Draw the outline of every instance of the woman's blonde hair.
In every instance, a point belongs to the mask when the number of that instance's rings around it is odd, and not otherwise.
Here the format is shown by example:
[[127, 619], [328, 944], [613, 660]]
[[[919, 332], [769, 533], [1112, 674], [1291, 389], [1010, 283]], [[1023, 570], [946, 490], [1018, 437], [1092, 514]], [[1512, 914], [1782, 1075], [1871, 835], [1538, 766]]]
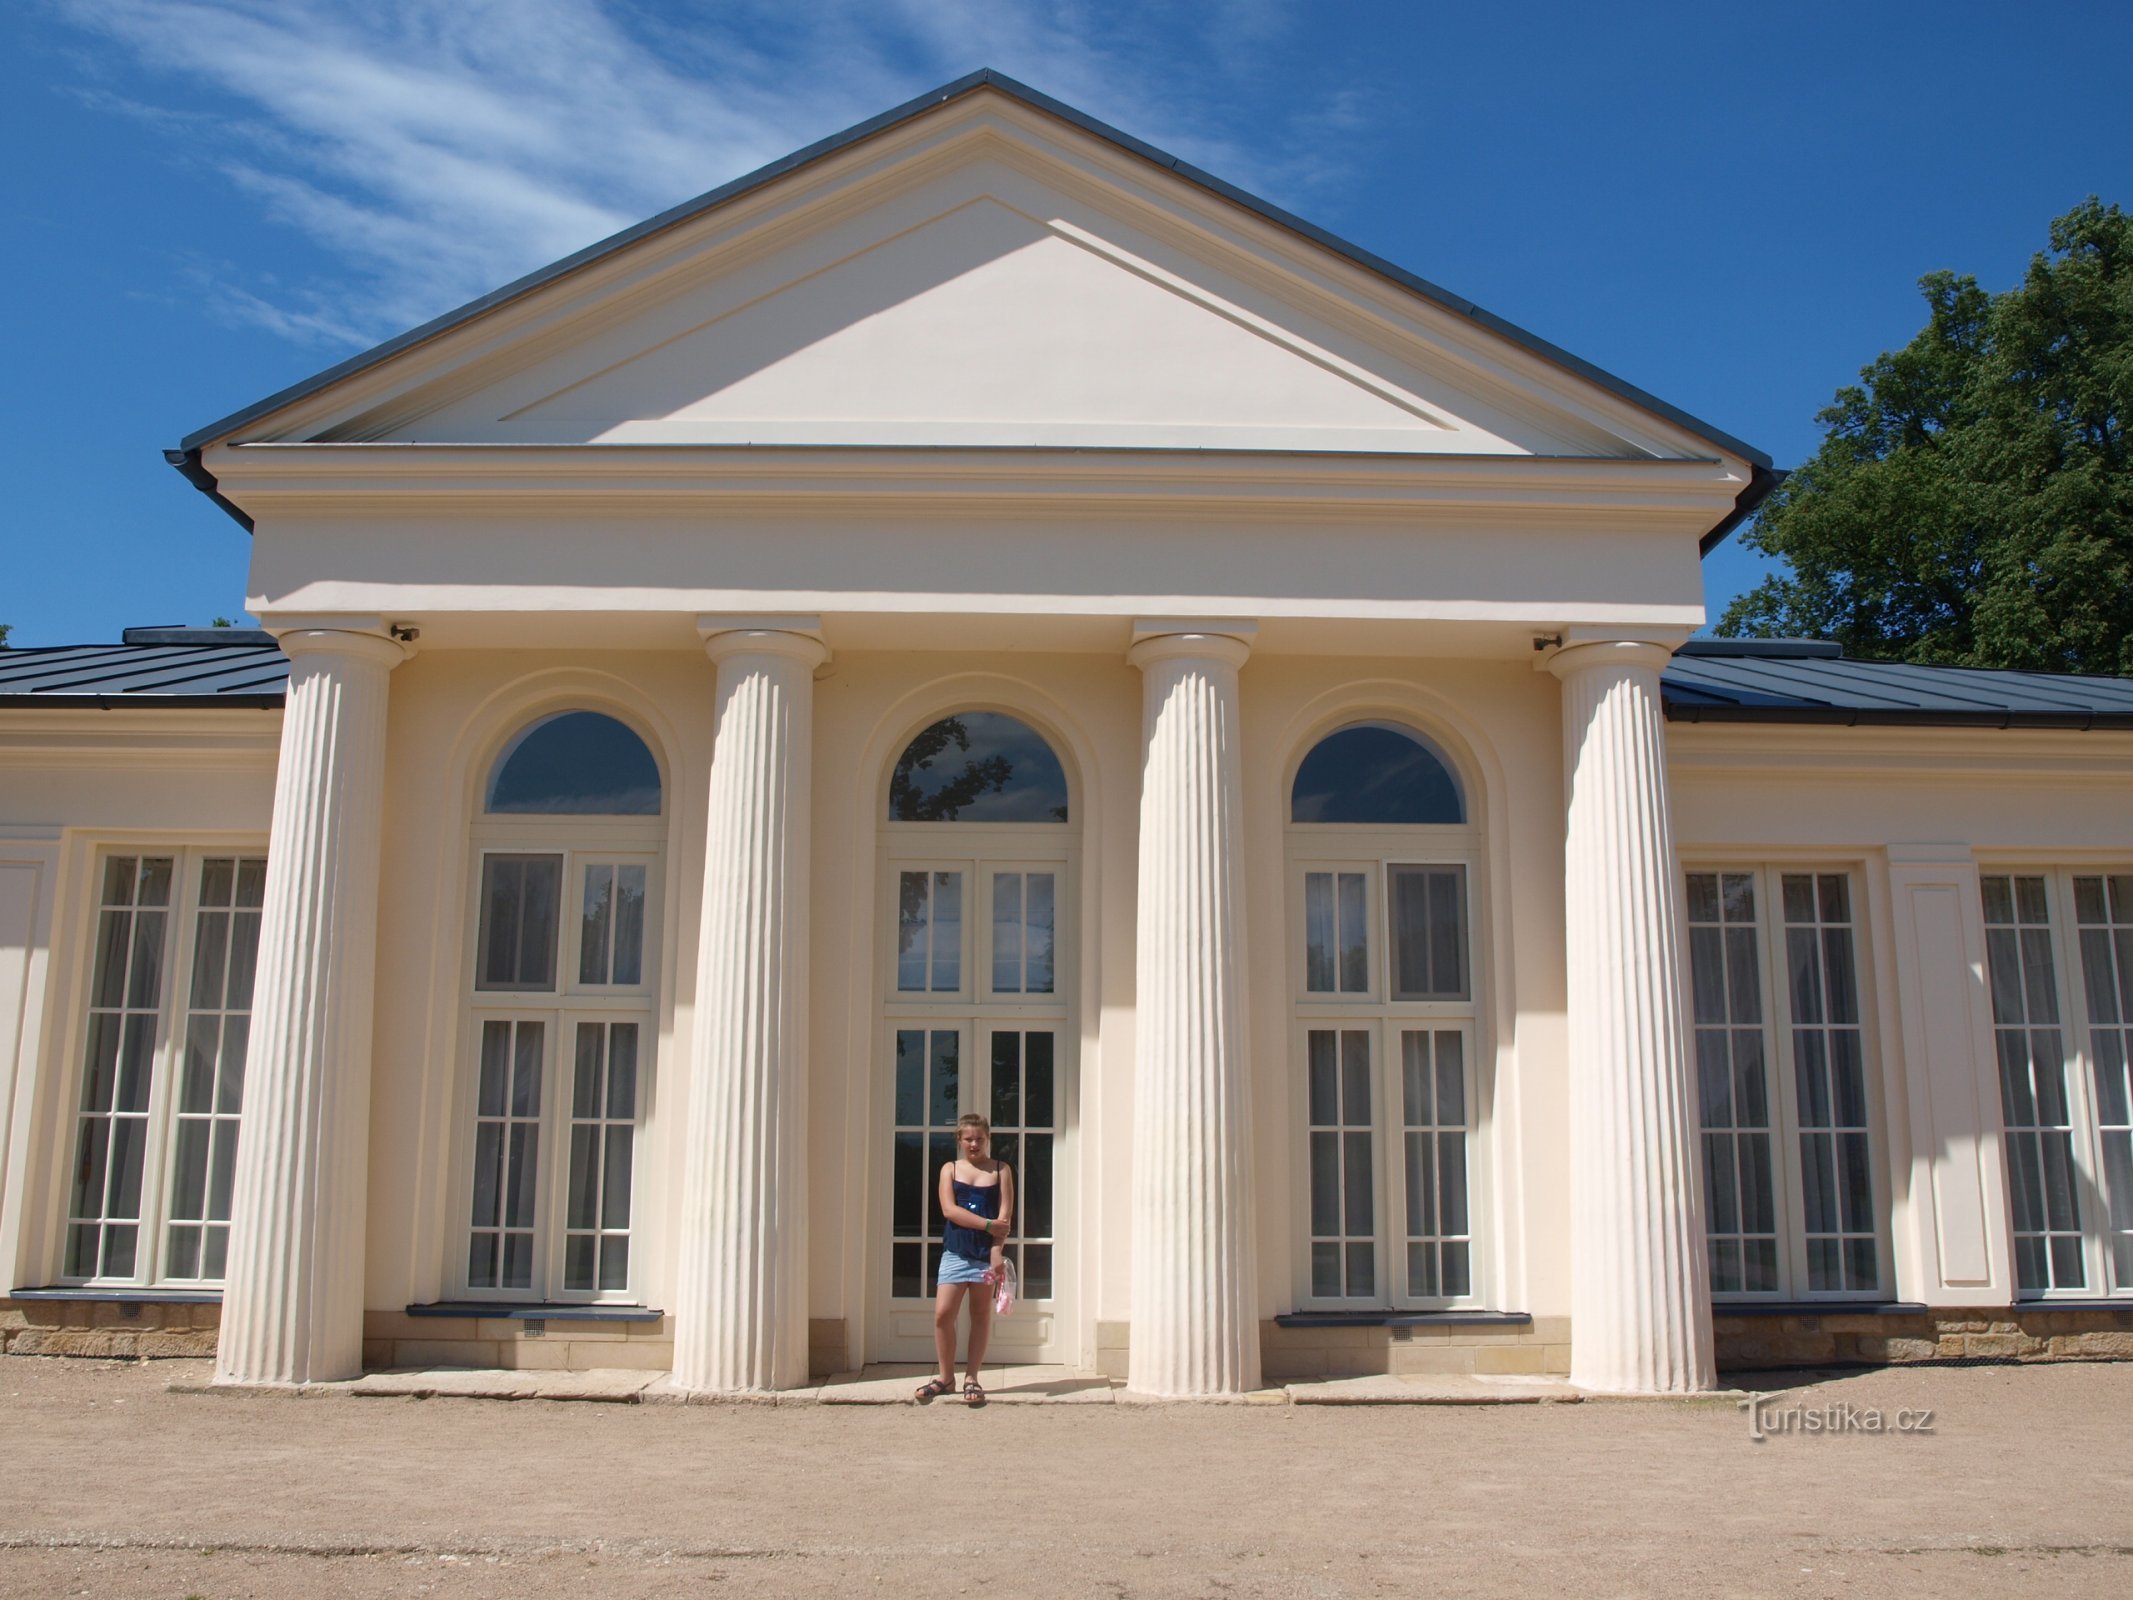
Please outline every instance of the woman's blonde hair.
[[958, 1131], [967, 1126], [976, 1126], [982, 1129], [989, 1138], [992, 1129], [989, 1120], [981, 1113], [973, 1111], [965, 1113], [958, 1120]]

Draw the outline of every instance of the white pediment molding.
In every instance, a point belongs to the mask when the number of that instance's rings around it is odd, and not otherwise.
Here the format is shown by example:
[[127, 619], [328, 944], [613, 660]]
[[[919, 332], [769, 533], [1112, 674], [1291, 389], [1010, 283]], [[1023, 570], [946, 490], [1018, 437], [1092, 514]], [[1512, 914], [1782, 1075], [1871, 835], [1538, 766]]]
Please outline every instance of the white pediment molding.
[[[1709, 457], [1711, 443], [1483, 326], [1153, 164], [996, 92], [967, 95], [610, 254], [260, 418], [246, 438], [497, 442], [574, 443], [571, 426], [597, 422], [607, 442], [1058, 445]], [[821, 396], [874, 343], [882, 374], [957, 315], [956, 295], [1005, 303], [1051, 290], [1127, 323], [1123, 347], [1029, 384], [1024, 415], [894, 415], [946, 407], [960, 374], [948, 368], [837, 417]], [[722, 372], [690, 362], [749, 317], [856, 293], [897, 248], [910, 254], [931, 229], [939, 278], [913, 296], [840, 323], [796, 317], [787, 359]], [[1189, 375], [1197, 355], [1244, 375], [1233, 387], [1184, 384], [1149, 416], [1111, 415], [1131, 393], [1130, 378], [1100, 382], [1151, 328]], [[666, 414], [611, 393], [604, 410], [569, 418], [563, 398], [635, 365], [647, 375], [667, 361]], [[1029, 369], [1046, 347], [1036, 341], [1001, 367]], [[970, 391], [988, 396], [981, 370]]]

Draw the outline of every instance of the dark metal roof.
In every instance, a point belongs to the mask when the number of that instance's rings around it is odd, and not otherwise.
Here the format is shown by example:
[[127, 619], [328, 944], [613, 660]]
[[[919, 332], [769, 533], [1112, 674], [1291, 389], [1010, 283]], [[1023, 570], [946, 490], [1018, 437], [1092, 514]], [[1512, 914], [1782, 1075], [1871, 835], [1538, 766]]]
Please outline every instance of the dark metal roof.
[[[128, 642], [124, 644], [0, 649], [0, 708], [44, 707], [277, 708], [282, 705], [290, 665], [269, 635], [251, 630], [214, 630], [231, 636], [209, 642]], [[181, 633], [196, 635], [211, 630], [131, 629], [128, 635]]]
[[[1666, 715], [1673, 722], [1802, 723], [1853, 726], [2011, 727], [2133, 730], [2133, 680], [1847, 660], [1837, 645], [1820, 641], [1695, 639], [1683, 646], [1661, 679]], [[0, 649], [0, 707], [280, 707], [290, 668], [269, 635], [255, 630], [127, 629], [127, 644]]]
[[166, 458], [184, 475], [249, 526], [242, 512], [221, 498], [214, 477], [200, 464], [200, 451], [268, 415], [662, 231], [678, 226], [787, 174], [970, 93], [989, 88], [1118, 147], [1362, 267], [1747, 460], [1755, 470], [1735, 512], [1704, 538], [1706, 551], [1764, 498], [1777, 481], [1768, 456], [1742, 441], [1478, 305], [1126, 133], [990, 69], [978, 70], [641, 222], [189, 434]]
[[1683, 647], [1662, 677], [1666, 716], [1673, 722], [1794, 723], [1854, 726], [2008, 727], [2133, 730], [2133, 680], [2014, 671], [1924, 666], [1845, 659], [1837, 645], [1820, 641], [1696, 639]]

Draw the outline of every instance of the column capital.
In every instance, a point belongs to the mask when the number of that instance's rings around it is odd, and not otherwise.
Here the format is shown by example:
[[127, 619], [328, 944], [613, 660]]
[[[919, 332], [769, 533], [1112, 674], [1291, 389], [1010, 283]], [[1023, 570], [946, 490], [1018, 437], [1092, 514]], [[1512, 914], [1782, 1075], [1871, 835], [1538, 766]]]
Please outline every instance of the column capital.
[[396, 636], [392, 626], [379, 616], [327, 615], [262, 618], [264, 628], [273, 633], [282, 653], [292, 659], [310, 656], [347, 656], [393, 669], [414, 654], [410, 640]]
[[1560, 646], [1541, 660], [1540, 666], [1564, 681], [1579, 672], [1601, 667], [1645, 667], [1656, 672], [1664, 669], [1677, 649], [1690, 635], [1682, 629], [1611, 629], [1595, 627], [1573, 627], [1564, 630]]
[[1132, 639], [1126, 658], [1135, 667], [1144, 667], [1155, 661], [1187, 657], [1208, 657], [1232, 667], [1240, 667], [1248, 657], [1257, 634], [1257, 623], [1241, 619], [1139, 619], [1133, 624]]
[[828, 660], [830, 652], [823, 638], [819, 615], [737, 614], [729, 615], [698, 615], [695, 626], [709, 656], [715, 663], [733, 655], [748, 653], [781, 655], [802, 661], [812, 668]]

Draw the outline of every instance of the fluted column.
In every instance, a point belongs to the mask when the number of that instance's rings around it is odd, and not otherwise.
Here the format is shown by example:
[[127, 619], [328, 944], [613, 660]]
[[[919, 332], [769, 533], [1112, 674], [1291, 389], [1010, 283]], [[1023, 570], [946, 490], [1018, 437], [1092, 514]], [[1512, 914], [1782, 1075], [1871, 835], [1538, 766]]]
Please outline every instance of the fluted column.
[[717, 669], [717, 720], [711, 779], [681, 1225], [681, 1258], [675, 1310], [674, 1382], [684, 1390], [740, 1394], [798, 1386], [807, 1377], [805, 1153], [807, 942], [812, 674], [828, 654], [809, 619], [765, 619], [739, 625], [704, 619], [699, 625]]
[[1659, 675], [1671, 653], [1662, 643], [1573, 637], [1548, 665], [1563, 682], [1567, 787], [1566, 889], [1571, 1140], [1572, 1382], [1588, 1389], [1621, 1392], [1686, 1392], [1713, 1386], [1714, 1364], [1694, 1110], [1688, 1075], [1681, 972], [1683, 908], [1672, 840]]
[[1257, 1388], [1260, 1370], [1251, 1230], [1249, 1064], [1243, 994], [1243, 906], [1238, 854], [1241, 827], [1238, 670], [1249, 653], [1249, 624], [1233, 632], [1144, 632], [1128, 657], [1144, 674], [1143, 776], [1139, 849], [1129, 1385], [1157, 1396], [1216, 1396]]
[[403, 646], [379, 632], [305, 627], [280, 634], [280, 645], [292, 662], [281, 733], [216, 1370], [218, 1383], [289, 1385], [354, 1377], [361, 1364], [372, 1012], [389, 671], [407, 655]]

